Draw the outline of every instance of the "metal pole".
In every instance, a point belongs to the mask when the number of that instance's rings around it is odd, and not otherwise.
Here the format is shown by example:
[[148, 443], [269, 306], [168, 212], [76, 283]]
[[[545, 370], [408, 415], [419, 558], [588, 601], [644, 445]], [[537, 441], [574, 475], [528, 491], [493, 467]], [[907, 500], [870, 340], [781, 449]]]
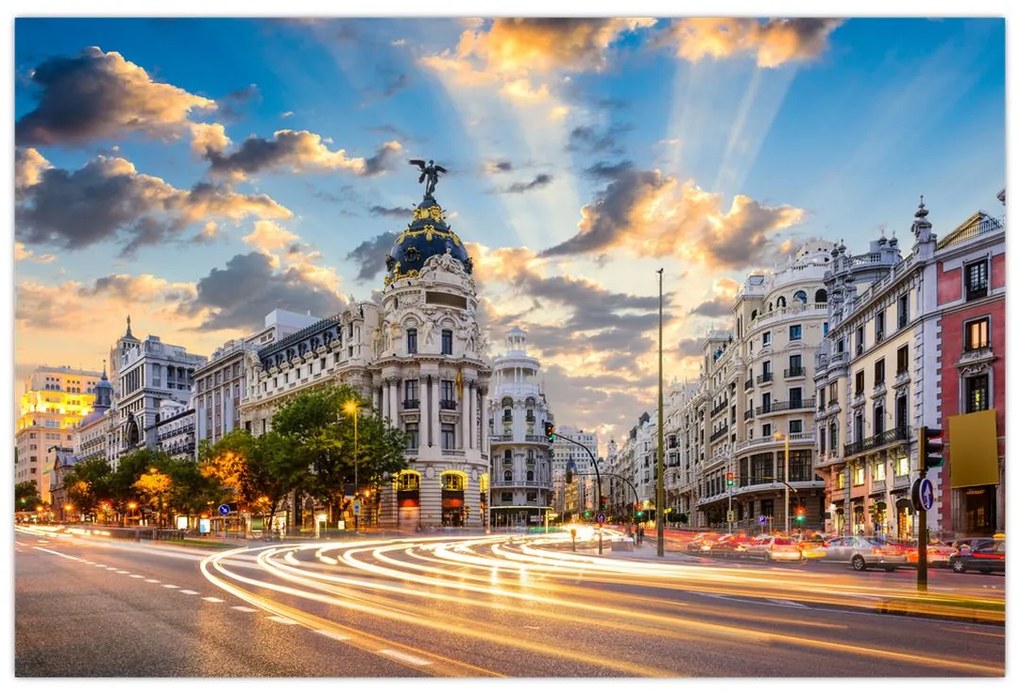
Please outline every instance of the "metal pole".
[[[355, 408], [354, 413], [354, 454], [355, 458], [354, 462], [355, 474], [355, 485], [354, 492], [355, 502], [359, 504], [358, 473], [358, 408]], [[359, 513], [355, 513], [354, 518], [355, 532], [358, 532], [359, 526]]]
[[663, 313], [662, 305], [663, 301], [662, 287], [663, 275], [663, 267], [658, 270], [659, 276], [659, 344], [658, 355], [658, 444], [657, 467], [656, 503], [657, 545], [657, 557], [664, 557], [664, 446], [663, 415]]
[[789, 510], [789, 434], [784, 434], [784, 488], [785, 508], [784, 510], [786, 535], [789, 535], [790, 531]]
[[[917, 579], [917, 592], [927, 592], [927, 546], [928, 542], [927, 513], [923, 503], [918, 503], [918, 539], [917, 544], [918, 548]], [[918, 463], [919, 479], [924, 479], [926, 475], [925, 464], [925, 442], [927, 437], [926, 428], [923, 426], [919, 428], [918, 441]]]

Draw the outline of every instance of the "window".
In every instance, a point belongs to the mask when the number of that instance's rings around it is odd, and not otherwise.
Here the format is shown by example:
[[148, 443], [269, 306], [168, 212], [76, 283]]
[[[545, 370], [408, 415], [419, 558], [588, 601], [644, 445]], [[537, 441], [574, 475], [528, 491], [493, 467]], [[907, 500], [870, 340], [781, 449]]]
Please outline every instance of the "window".
[[762, 429], [762, 436], [769, 439], [772, 435], [772, 424], [763, 424]]
[[442, 489], [448, 491], [464, 491], [465, 482], [465, 477], [459, 473], [444, 473], [442, 476]]
[[854, 418], [854, 442], [861, 442], [864, 438], [864, 422], [862, 414], [858, 413]]
[[416, 328], [407, 328], [407, 352], [410, 354], [417, 354], [417, 332]]
[[772, 399], [771, 397], [771, 393], [763, 393], [762, 398], [761, 413], [767, 413], [771, 411], [771, 403]]
[[444, 329], [441, 334], [441, 353], [447, 355], [452, 355], [453, 351], [453, 334], [452, 330]]
[[454, 393], [454, 380], [440, 380], [440, 408], [454, 408], [455, 404]]
[[771, 331], [766, 331], [762, 333], [762, 341], [763, 347], [771, 345]]
[[885, 366], [884, 359], [879, 359], [874, 365], [874, 386], [877, 387], [885, 383]]
[[762, 365], [763, 376], [763, 380], [771, 380], [772, 369], [771, 368], [771, 361], [764, 361]]
[[826, 322], [823, 322], [823, 336], [827, 336], [829, 333], [829, 324], [826, 320]]
[[907, 294], [899, 297], [897, 305], [897, 323], [899, 329], [905, 327], [909, 319], [908, 296]]
[[407, 406], [411, 406], [411, 403], [418, 399], [418, 379], [404, 380], [405, 400]]
[[874, 463], [872, 470], [872, 477], [874, 481], [884, 481], [886, 477], [886, 468], [884, 460]]
[[456, 448], [456, 444], [455, 425], [451, 423], [443, 423], [441, 429], [441, 447], [445, 450], [452, 450]]
[[964, 351], [971, 351], [989, 348], [989, 317], [983, 318], [965, 323], [965, 338]]
[[791, 420], [789, 423], [789, 434], [799, 434], [803, 432], [803, 424], [802, 420], [796, 419], [798, 420]]
[[834, 451], [836, 450], [839, 442], [838, 435], [838, 426], [836, 422], [831, 422], [829, 429], [829, 439], [831, 447]]
[[819, 437], [819, 451], [821, 455], [824, 455], [826, 451], [826, 431], [823, 425], [818, 431]]
[[506, 469], [503, 476], [504, 476], [503, 480], [506, 482], [513, 482], [513, 474], [512, 469]]
[[897, 375], [908, 372], [909, 367], [909, 345], [904, 345], [897, 350]]
[[910, 472], [909, 463], [909, 458], [905, 457], [902, 457], [897, 459], [893, 474], [898, 477], [908, 476]]
[[876, 314], [875, 321], [875, 337], [876, 343], [881, 341], [884, 337], [885, 327], [885, 314], [883, 310]]
[[873, 429], [876, 436], [882, 434], [884, 431], [884, 415], [885, 417], [884, 407], [882, 404], [878, 404], [874, 410], [874, 425]]
[[534, 472], [533, 470], [529, 470], [527, 471], [526, 472], [526, 481], [531, 482], [535, 481], [534, 480]]
[[526, 495], [526, 500], [530, 503], [537, 502], [537, 493], [535, 492], [528, 492]]
[[972, 300], [984, 297], [988, 295], [988, 264], [987, 260], [984, 260], [967, 265], [965, 269], [966, 295], [966, 300]]
[[862, 370], [855, 373], [855, 388], [854, 393], [856, 397], [863, 394], [865, 388], [865, 384], [864, 371]]
[[864, 326], [857, 327], [856, 336], [857, 337], [856, 344], [856, 354], [858, 355], [862, 354], [865, 348], [864, 333]]
[[906, 436], [907, 422], [907, 394], [901, 394], [896, 398], [895, 405], [895, 420], [896, 430], [899, 431], [901, 436]]
[[966, 400], [965, 407], [966, 413], [982, 411], [989, 409], [989, 383], [987, 374], [966, 378], [965, 385]]
[[417, 450], [419, 447], [419, 423], [407, 423], [405, 426], [406, 450]]
[[853, 466], [853, 485], [858, 486], [863, 485], [865, 480], [865, 470], [864, 465], [860, 465]]
[[787, 375], [790, 377], [801, 375], [803, 374], [802, 361], [802, 356], [799, 354], [789, 356], [789, 371]]
[[799, 290], [794, 293], [793, 298], [794, 303], [798, 303], [802, 305], [807, 303], [807, 293], [803, 290]]
[[501, 492], [501, 499], [503, 503], [512, 503], [513, 499], [513, 495], [512, 492]]
[[796, 409], [803, 406], [802, 391], [801, 387], [789, 388], [789, 405], [790, 409]]
[[420, 489], [420, 479], [419, 474], [412, 472], [401, 472], [398, 478], [398, 491], [415, 491]]
[[845, 352], [846, 346], [845, 340], [841, 338], [838, 340], [837, 347], [837, 353], [841, 354]]
[[793, 341], [801, 339], [802, 331], [802, 326], [799, 324], [795, 325], [791, 325], [789, 328], [789, 340]]

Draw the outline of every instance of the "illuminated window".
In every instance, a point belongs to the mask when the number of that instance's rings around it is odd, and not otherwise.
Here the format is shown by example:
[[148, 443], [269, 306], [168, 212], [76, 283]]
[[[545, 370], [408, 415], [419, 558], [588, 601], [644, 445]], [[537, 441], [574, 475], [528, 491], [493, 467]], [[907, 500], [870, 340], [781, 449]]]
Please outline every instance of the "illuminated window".
[[972, 321], [965, 324], [965, 342], [964, 347], [965, 351], [972, 351], [989, 347], [989, 318], [986, 317], [981, 319]]
[[863, 485], [865, 480], [865, 469], [863, 465], [856, 465], [853, 469], [853, 485], [856, 486]]
[[894, 470], [894, 473], [896, 477], [908, 476], [910, 472], [910, 468], [909, 459], [906, 457], [902, 457], [897, 459]]
[[886, 476], [886, 469], [884, 460], [874, 464], [872, 472], [872, 476], [873, 480], [877, 481], [881, 481], [885, 480]]
[[419, 490], [420, 486], [420, 476], [417, 472], [411, 471], [402, 471], [398, 477], [397, 489], [401, 491], [412, 491]]
[[442, 489], [448, 491], [463, 491], [465, 487], [465, 478], [462, 474], [456, 473], [444, 473], [442, 476]]

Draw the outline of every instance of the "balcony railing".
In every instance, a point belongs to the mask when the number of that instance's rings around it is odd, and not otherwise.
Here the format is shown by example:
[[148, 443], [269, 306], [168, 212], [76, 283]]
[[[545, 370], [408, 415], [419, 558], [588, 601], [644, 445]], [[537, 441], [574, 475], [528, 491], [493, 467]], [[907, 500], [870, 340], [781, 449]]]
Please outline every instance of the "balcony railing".
[[728, 401], [724, 401], [712, 409], [710, 415], [714, 416], [726, 409], [728, 405]]
[[744, 420], [747, 421], [753, 419], [754, 415], [754, 411], [751, 409], [749, 409], [744, 412]]
[[727, 434], [729, 430], [729, 426], [726, 426], [713, 433], [710, 437], [710, 442], [713, 442]]
[[987, 283], [983, 285], [975, 286], [968, 286], [966, 292], [966, 300], [969, 301], [986, 297], [988, 294], [988, 288]]
[[878, 448], [891, 443], [910, 440], [910, 427], [897, 427], [853, 443], [849, 443], [844, 446], [844, 457], [848, 457], [858, 455], [870, 450]]
[[[772, 436], [753, 438], [738, 442], [734, 447], [734, 452], [740, 451], [746, 448], [758, 445], [775, 444], [781, 446], [785, 444], [783, 438], [776, 438]], [[789, 441], [791, 445], [802, 443], [813, 443], [815, 439], [815, 432], [789, 433]]]
[[754, 411], [756, 415], [766, 414], [771, 413], [772, 408], [770, 403], [766, 405], [761, 405], [756, 407]]
[[816, 401], [814, 397], [805, 399], [786, 401], [773, 401], [771, 405], [771, 413], [783, 411], [802, 409], [814, 409]]
[[403, 408], [409, 410], [418, 409], [420, 405], [420, 401], [417, 399], [404, 399], [403, 402]]
[[748, 378], [744, 383], [744, 389], [745, 391], [751, 389], [754, 383], [753, 378]]
[[457, 401], [452, 399], [439, 399], [439, 405], [440, 409], [452, 410], [456, 409]]
[[771, 372], [767, 372], [760, 375], [756, 377], [756, 383], [760, 384], [773, 381], [773, 375]]
[[802, 367], [795, 367], [784, 370], [784, 377], [789, 378], [797, 377], [801, 377], [805, 375], [805, 369]]

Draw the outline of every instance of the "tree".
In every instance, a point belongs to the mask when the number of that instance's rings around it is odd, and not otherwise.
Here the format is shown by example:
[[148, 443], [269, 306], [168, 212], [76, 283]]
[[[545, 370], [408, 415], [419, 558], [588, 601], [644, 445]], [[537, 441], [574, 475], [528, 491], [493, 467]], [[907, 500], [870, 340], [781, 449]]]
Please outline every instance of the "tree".
[[156, 508], [157, 514], [157, 520], [160, 527], [164, 526], [164, 520], [167, 503], [167, 497], [172, 487], [172, 479], [169, 475], [160, 471], [153, 466], [151, 469], [141, 474], [137, 481], [133, 484], [133, 488], [147, 501], [150, 507]]
[[242, 487], [245, 496], [251, 499], [252, 505], [267, 513], [270, 523], [284, 498], [294, 490], [306, 486], [309, 480], [309, 469], [302, 456], [297, 453], [297, 445], [293, 439], [274, 431], [270, 431], [256, 440], [249, 466], [242, 480]]
[[41, 502], [36, 486], [35, 481], [26, 481], [15, 484], [15, 511], [33, 511]]
[[63, 483], [69, 501], [81, 512], [85, 514], [93, 514], [101, 501], [108, 500], [110, 496], [111, 467], [105, 459], [94, 457], [79, 462], [64, 476]]

